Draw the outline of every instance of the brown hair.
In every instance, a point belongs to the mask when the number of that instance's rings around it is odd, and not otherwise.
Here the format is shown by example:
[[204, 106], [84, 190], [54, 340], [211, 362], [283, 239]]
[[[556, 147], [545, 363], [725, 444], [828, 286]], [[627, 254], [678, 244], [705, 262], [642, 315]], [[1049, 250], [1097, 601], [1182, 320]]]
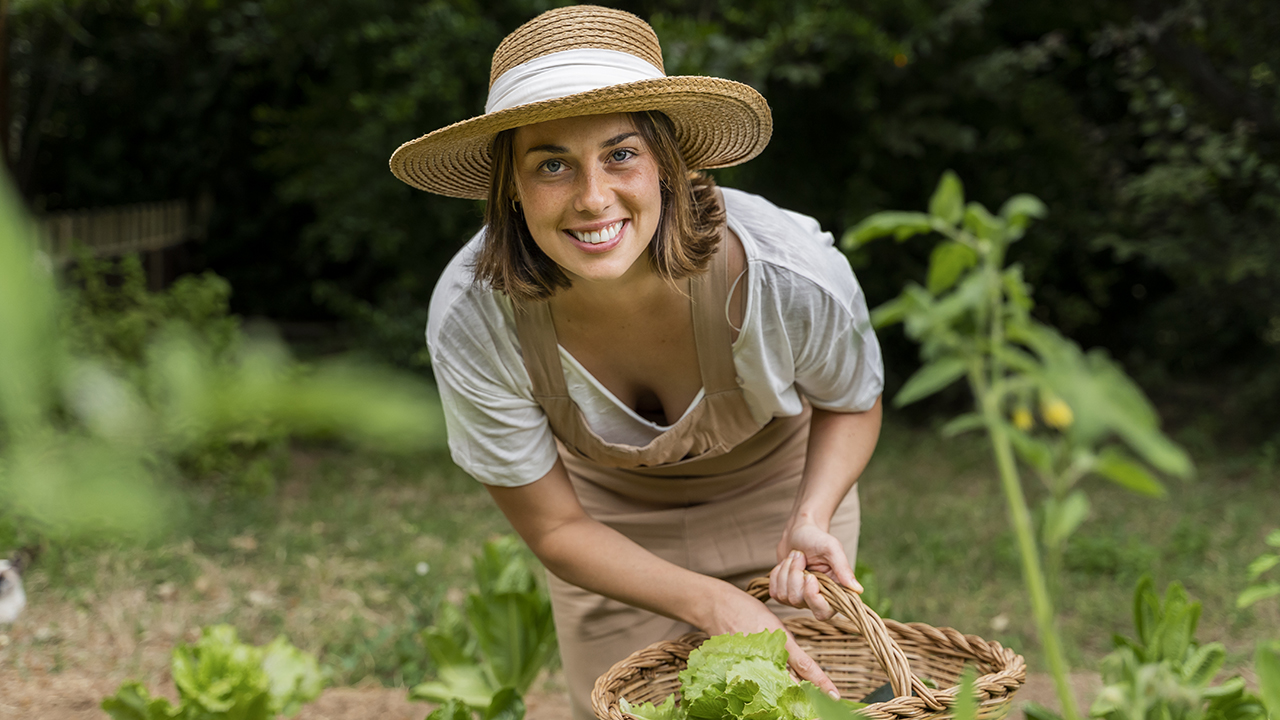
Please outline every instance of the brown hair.
[[[650, 244], [650, 264], [656, 273], [671, 282], [704, 271], [720, 240], [725, 214], [716, 197], [714, 179], [699, 171], [689, 171], [677, 141], [674, 126], [666, 115], [656, 110], [628, 114], [658, 165], [661, 188], [661, 213], [655, 234]], [[526, 301], [547, 299], [560, 289], [571, 287], [571, 282], [562, 269], [539, 248], [530, 234], [522, 213], [511, 199], [515, 197], [513, 129], [496, 135], [491, 147], [492, 169], [489, 197], [485, 213], [486, 236], [474, 266], [476, 280], [519, 300]]]

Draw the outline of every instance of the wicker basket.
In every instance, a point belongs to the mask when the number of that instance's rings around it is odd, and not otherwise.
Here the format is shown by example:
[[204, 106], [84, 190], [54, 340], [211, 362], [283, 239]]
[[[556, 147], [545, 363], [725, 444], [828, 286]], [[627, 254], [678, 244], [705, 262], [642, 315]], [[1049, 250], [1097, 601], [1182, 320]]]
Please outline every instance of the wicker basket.
[[[953, 718], [959, 679], [965, 665], [975, 666], [979, 720], [1000, 718], [1008, 713], [1013, 695], [1027, 679], [1024, 657], [998, 644], [948, 628], [937, 628], [921, 623], [902, 623], [882, 619], [851, 592], [820, 573], [813, 573], [819, 580], [823, 595], [840, 615], [826, 621], [800, 617], [783, 621], [798, 643], [822, 667], [845, 698], [860, 698], [889, 682], [896, 696], [891, 700], [869, 705], [862, 712], [874, 720], [944, 720]], [[690, 633], [676, 640], [654, 643], [618, 663], [596, 681], [592, 695], [592, 709], [600, 720], [633, 720], [619, 708], [620, 697], [634, 704], [650, 701], [660, 705], [668, 695], [679, 693], [679, 672], [685, 668], [689, 654], [708, 637], [703, 633]], [[751, 583], [747, 591], [762, 601], [768, 597], [768, 578], [759, 578]], [[939, 689], [930, 689], [919, 678], [931, 678]]]

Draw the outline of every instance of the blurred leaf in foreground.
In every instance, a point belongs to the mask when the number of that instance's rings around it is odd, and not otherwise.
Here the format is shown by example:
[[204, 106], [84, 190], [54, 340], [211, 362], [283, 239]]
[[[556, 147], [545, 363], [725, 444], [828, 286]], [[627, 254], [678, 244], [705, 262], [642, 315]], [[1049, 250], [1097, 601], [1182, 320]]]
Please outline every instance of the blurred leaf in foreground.
[[438, 398], [426, 381], [405, 373], [349, 361], [328, 361], [305, 367], [293, 361], [281, 342], [262, 340], [244, 343], [230, 359], [197, 336], [191, 327], [178, 320], [165, 323], [143, 346], [141, 356], [131, 368], [93, 348], [70, 349], [60, 333], [58, 290], [50, 261], [38, 249], [34, 229], [5, 178], [0, 181], [0, 384], [0, 515], [49, 538], [122, 533], [144, 536], [158, 531], [167, 520], [172, 487], [165, 484], [182, 453], [253, 427], [265, 427], [286, 436], [309, 435], [343, 439], [390, 451], [412, 451], [433, 447], [443, 436]]

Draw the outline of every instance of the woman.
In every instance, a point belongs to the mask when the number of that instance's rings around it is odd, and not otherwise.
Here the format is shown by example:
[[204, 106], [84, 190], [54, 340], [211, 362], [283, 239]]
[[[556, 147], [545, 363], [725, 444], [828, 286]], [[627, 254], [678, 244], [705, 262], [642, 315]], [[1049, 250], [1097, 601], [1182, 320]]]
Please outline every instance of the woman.
[[[451, 196], [488, 199], [485, 228], [453, 259], [432, 296], [427, 340], [445, 408], [453, 459], [484, 484], [513, 526], [547, 568], [566, 677], [576, 720], [590, 718], [589, 696], [594, 679], [638, 648], [697, 628], [712, 634], [782, 628], [779, 617], [808, 607], [820, 619], [832, 614], [806, 569], [821, 570], [859, 591], [852, 570], [858, 531], [857, 480], [879, 436], [882, 371], [863, 296], [845, 260], [813, 220], [775, 207], [759, 197], [716, 188], [710, 178], [689, 170], [743, 163], [764, 149], [772, 127], [767, 103], [750, 87], [717, 78], [664, 76], [658, 40], [647, 23], [627, 13], [590, 5], [549, 10], [510, 34], [495, 51], [486, 113], [406, 143], [390, 159], [394, 174], [414, 187]], [[798, 675], [835, 694], [831, 681], [792, 640], [789, 664]], [[761, 574], [770, 574], [773, 603], [761, 604], [739, 589]]]

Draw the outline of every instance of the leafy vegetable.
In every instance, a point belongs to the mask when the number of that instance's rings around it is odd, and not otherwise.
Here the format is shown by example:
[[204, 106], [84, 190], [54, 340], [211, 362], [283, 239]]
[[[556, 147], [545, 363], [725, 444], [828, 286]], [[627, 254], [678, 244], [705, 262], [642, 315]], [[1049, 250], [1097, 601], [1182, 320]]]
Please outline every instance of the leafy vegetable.
[[231, 626], [220, 625], [204, 629], [199, 641], [191, 646], [180, 646], [174, 650], [171, 670], [180, 698], [176, 707], [166, 698], [151, 698], [141, 683], [129, 682], [121, 686], [116, 695], [103, 700], [102, 707], [114, 720], [271, 720], [281, 714], [292, 717], [305, 703], [317, 698], [325, 682], [316, 659], [294, 647], [282, 636], [263, 648], [242, 644]]
[[817, 688], [807, 681], [796, 684], [787, 671], [786, 634], [780, 630], [751, 634], [727, 634], [710, 638], [690, 654], [686, 669], [680, 673], [682, 704], [677, 706], [672, 695], [664, 703], [656, 706], [651, 702], [634, 705], [622, 698], [621, 710], [643, 720], [809, 720], [818, 714], [805, 691]]
[[522, 696], [552, 659], [557, 648], [549, 598], [536, 579], [524, 549], [515, 537], [507, 536], [488, 542], [473, 564], [478, 590], [471, 593], [465, 601], [465, 613], [452, 604], [444, 603], [437, 612], [435, 624], [420, 634], [437, 670], [435, 679], [412, 688], [409, 696], [442, 704], [430, 715], [431, 720], [469, 720], [475, 712], [487, 720], [518, 720], [525, 714]]

